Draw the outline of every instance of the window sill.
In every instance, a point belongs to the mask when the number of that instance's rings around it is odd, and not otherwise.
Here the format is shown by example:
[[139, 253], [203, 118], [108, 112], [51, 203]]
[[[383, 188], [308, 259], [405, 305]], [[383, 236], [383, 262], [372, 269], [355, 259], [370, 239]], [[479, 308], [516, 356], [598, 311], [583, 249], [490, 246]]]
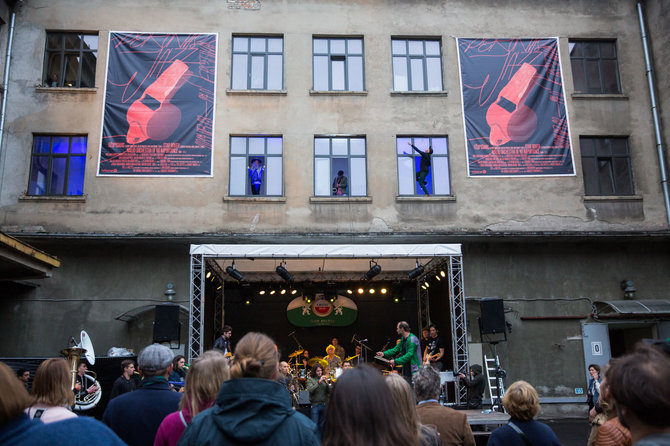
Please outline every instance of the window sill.
[[367, 96], [368, 94], [367, 90], [361, 91], [331, 91], [313, 90], [309, 90], [309, 94], [312, 96]]
[[266, 196], [223, 196], [223, 202], [244, 202], [255, 203], [262, 202], [271, 202], [282, 203], [286, 202], [286, 197]]
[[86, 202], [86, 195], [77, 196], [39, 195], [31, 196], [33, 195], [23, 195], [18, 198], [19, 201], [30, 202]]
[[287, 90], [240, 90], [226, 89], [226, 95], [246, 95], [253, 96], [257, 95], [264, 96], [287, 96]]
[[456, 202], [456, 197], [453, 195], [446, 196], [442, 195], [435, 196], [434, 194], [430, 196], [396, 196], [396, 202]]
[[311, 204], [312, 203], [366, 203], [372, 203], [372, 197], [367, 196], [363, 197], [341, 197], [319, 196], [311, 196], [309, 200]]
[[628, 95], [622, 94], [599, 94], [577, 93], [572, 93], [571, 97], [574, 99], [608, 99], [627, 100], [629, 99]]
[[390, 91], [391, 96], [435, 96], [444, 97], [448, 96], [448, 91], [445, 90], [441, 91]]
[[86, 94], [90, 94], [97, 93], [98, 88], [87, 88], [65, 87], [53, 87], [37, 86], [36, 89], [37, 92], [50, 93], [63, 93]]
[[644, 197], [637, 195], [631, 195], [629, 196], [583, 196], [583, 201], [586, 202], [642, 202]]

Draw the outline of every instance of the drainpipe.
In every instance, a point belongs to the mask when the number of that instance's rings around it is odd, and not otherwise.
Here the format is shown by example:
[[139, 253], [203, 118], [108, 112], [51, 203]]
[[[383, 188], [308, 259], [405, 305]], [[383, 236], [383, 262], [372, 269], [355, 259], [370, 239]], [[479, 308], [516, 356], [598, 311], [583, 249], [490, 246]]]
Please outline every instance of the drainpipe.
[[664, 152], [660, 127], [660, 122], [658, 114], [655, 89], [653, 73], [649, 51], [648, 43], [643, 10], [642, 2], [638, 2], [637, 7], [639, 22], [641, 33], [642, 43], [644, 51], [646, 75], [648, 80], [651, 105], [659, 163], [661, 174], [661, 183], [663, 191], [667, 219], [670, 226], [670, 201], [668, 189], [667, 171], [665, 164]]
[[[4, 130], [6, 115], [6, 110], [8, 90], [9, 75], [10, 69], [15, 22], [17, 4], [14, 4], [12, 9], [8, 39], [5, 62], [5, 67], [3, 79], [3, 92], [2, 103], [0, 113], [0, 161], [2, 158], [2, 150], [4, 147]], [[2, 189], [2, 178], [0, 175], [0, 192]], [[4, 161], [2, 161], [3, 168], [0, 170], [0, 174], [4, 169]]]

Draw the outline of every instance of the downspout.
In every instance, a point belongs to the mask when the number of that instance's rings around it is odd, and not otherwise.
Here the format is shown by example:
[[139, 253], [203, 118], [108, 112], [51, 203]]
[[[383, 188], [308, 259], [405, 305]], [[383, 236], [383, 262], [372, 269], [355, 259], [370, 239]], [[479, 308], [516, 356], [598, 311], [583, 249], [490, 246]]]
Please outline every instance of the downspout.
[[666, 210], [666, 214], [669, 226], [670, 224], [670, 200], [668, 190], [667, 170], [665, 164], [664, 152], [660, 127], [660, 122], [658, 114], [655, 89], [653, 74], [644, 19], [644, 13], [642, 7], [642, 2], [638, 2], [637, 6], [642, 43], [644, 51], [646, 75], [648, 80], [651, 105], [655, 134], [657, 151], [659, 160], [659, 165], [661, 172], [661, 182]]
[[[12, 9], [6, 54], [4, 74], [3, 77], [3, 92], [2, 103], [0, 113], [0, 158], [3, 167], [0, 170], [0, 174], [4, 169], [4, 160], [2, 156], [2, 150], [4, 147], [4, 131], [6, 116], [6, 112], [8, 89], [9, 76], [10, 70], [12, 51], [13, 39], [15, 27], [15, 21], [17, 5], [15, 2]], [[2, 176], [0, 176], [0, 192], [2, 189]]]

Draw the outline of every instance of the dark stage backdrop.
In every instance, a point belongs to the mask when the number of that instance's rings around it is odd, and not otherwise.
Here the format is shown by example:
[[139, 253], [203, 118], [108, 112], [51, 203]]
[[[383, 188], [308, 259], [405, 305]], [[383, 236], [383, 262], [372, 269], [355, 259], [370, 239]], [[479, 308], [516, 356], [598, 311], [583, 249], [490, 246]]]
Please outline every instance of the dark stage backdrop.
[[[243, 292], [239, 289], [226, 289], [224, 296], [225, 324], [233, 326], [233, 336], [232, 340], [234, 345], [246, 332], [255, 331], [266, 333], [276, 341], [283, 360], [287, 360], [288, 355], [299, 347], [289, 335], [293, 331], [304, 349], [309, 350], [311, 356], [326, 356], [325, 349], [333, 337], [338, 337], [347, 356], [353, 355], [355, 345], [351, 343], [354, 333], [362, 340], [368, 338], [367, 344], [373, 351], [369, 359], [388, 342], [387, 349], [396, 344], [396, 325], [399, 320], [406, 320], [410, 325], [413, 333], [417, 335], [417, 305], [415, 287], [411, 287], [389, 287], [389, 293], [384, 296], [377, 294], [373, 296], [355, 294], [351, 297], [358, 305], [358, 316], [354, 324], [344, 327], [321, 327], [299, 328], [290, 324], [286, 316], [286, 306], [296, 296], [255, 296], [253, 302], [247, 306], [242, 299]], [[213, 343], [213, 339], [204, 345], [209, 346]], [[394, 302], [394, 297], [398, 297], [399, 302]]]

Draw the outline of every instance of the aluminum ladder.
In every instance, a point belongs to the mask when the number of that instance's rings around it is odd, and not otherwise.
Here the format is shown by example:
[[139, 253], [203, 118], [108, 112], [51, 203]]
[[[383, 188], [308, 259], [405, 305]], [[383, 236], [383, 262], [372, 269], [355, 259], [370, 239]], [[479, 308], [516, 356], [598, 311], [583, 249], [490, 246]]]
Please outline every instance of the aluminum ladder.
[[[502, 402], [505, 392], [504, 382], [502, 377], [497, 380], [496, 377], [496, 362], [500, 367], [500, 362], [498, 356], [490, 358], [484, 355], [486, 373], [489, 391], [489, 395], [492, 405], [491, 410], [498, 411], [502, 406], [502, 411], [505, 412]], [[498, 382], [500, 385], [500, 408], [496, 402], [498, 387]]]

